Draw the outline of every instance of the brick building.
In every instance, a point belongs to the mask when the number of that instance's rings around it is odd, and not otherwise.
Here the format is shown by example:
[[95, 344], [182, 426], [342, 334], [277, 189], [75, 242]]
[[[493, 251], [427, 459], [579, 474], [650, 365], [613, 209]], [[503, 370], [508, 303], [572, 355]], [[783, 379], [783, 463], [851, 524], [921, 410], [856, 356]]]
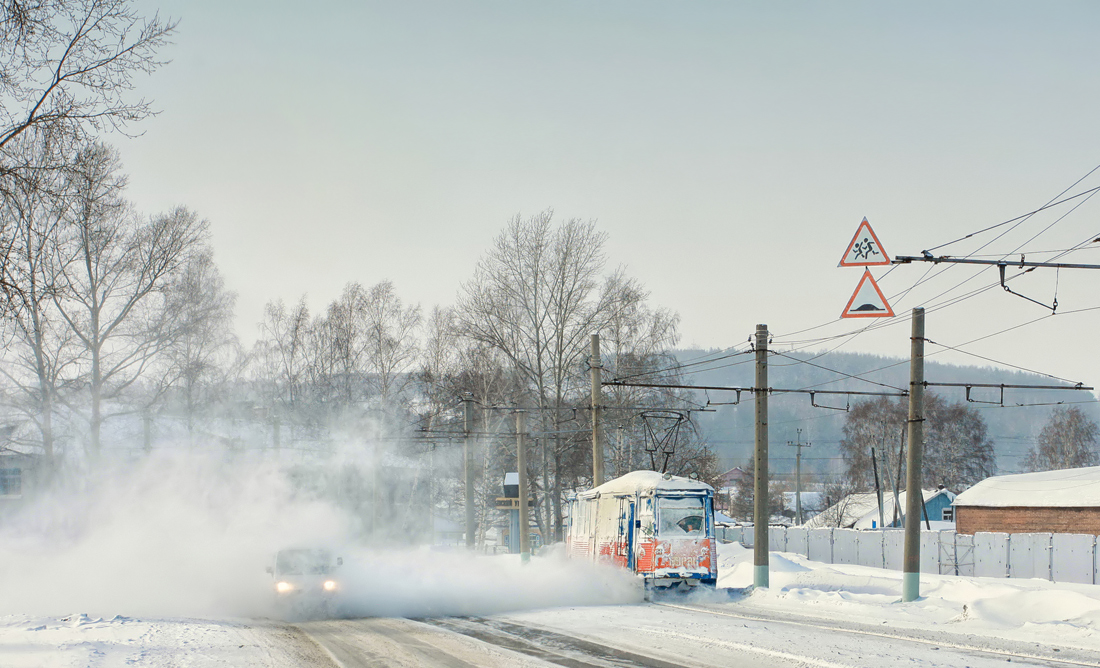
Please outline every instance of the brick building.
[[991, 477], [957, 496], [954, 502], [956, 524], [958, 533], [994, 532], [1013, 533], [1064, 533], [1100, 535], [1100, 467], [1081, 468]]

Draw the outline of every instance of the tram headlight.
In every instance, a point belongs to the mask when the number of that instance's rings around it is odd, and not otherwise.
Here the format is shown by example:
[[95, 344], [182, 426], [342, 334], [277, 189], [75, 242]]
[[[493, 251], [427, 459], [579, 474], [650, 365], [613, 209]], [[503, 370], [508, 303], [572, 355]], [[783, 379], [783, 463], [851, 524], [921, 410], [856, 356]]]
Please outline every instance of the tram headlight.
[[277, 592], [281, 594], [288, 593], [294, 589], [293, 585], [288, 582], [284, 581], [278, 581], [275, 586]]
[[324, 590], [328, 592], [334, 592], [337, 588], [337, 583], [333, 580], [326, 580], [322, 585]]

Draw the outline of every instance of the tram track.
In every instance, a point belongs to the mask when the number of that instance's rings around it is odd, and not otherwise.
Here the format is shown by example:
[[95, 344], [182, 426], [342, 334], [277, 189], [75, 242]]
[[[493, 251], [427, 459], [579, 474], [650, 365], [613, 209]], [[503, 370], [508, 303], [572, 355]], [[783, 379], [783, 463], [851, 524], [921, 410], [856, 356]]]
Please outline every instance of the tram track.
[[453, 618], [423, 619], [418, 621], [468, 636], [487, 643], [558, 665], [574, 668], [623, 668], [635, 666], [646, 668], [682, 668], [686, 665], [681, 661], [673, 662], [649, 655], [641, 654], [567, 634], [539, 627], [480, 617], [457, 617]]
[[1100, 660], [1095, 652], [1074, 648], [1049, 648], [1042, 652], [1028, 651], [1023, 648], [1025, 642], [996, 638], [989, 639], [1005, 646], [1016, 645], [1019, 649], [992, 648], [948, 639], [944, 636], [963, 635], [954, 632], [937, 631], [934, 637], [922, 637], [917, 630], [909, 634], [883, 631], [862, 623], [854, 622], [825, 621], [817, 617], [790, 614], [785, 612], [773, 614], [762, 613], [750, 614], [725, 610], [718, 610], [708, 606], [656, 601], [650, 601], [651, 605], [761, 623], [774, 623], [815, 629], [917, 644], [1013, 660], [1019, 659], [1044, 662], [1049, 665], [1100, 668]]

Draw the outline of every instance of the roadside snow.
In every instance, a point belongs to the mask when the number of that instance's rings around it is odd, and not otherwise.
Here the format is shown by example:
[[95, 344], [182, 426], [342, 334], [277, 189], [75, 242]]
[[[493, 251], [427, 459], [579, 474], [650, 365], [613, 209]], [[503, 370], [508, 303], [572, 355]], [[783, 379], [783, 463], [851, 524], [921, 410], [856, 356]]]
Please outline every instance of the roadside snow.
[[913, 629], [938, 630], [1016, 640], [1030, 640], [1043, 644], [1059, 643], [1100, 652], [1100, 586], [1050, 582], [1038, 579], [1005, 579], [921, 574], [921, 599], [907, 604], [900, 603], [901, 572], [851, 565], [822, 564], [791, 553], [770, 553], [770, 588], [749, 591], [753, 580], [753, 552], [735, 543], [719, 545], [719, 588], [746, 589], [746, 595], [729, 604], [748, 612], [754, 609]]
[[89, 666], [108, 668], [136, 666], [179, 667], [220, 665], [246, 668], [330, 665], [320, 649], [283, 627], [244, 620], [236, 621], [185, 619], [161, 620], [133, 619], [121, 616], [105, 619], [75, 614], [61, 617], [37, 617], [14, 615], [0, 617], [0, 666], [7, 668], [81, 668]]

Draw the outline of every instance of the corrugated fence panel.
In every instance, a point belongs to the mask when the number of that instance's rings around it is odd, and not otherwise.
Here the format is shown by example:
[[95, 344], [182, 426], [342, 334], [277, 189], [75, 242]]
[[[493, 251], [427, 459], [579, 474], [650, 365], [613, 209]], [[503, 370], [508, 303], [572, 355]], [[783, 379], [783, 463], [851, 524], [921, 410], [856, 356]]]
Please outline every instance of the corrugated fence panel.
[[792, 527], [787, 530], [787, 544], [786, 551], [799, 554], [807, 557], [808, 529], [797, 527]]
[[742, 533], [741, 542], [743, 546], [748, 547], [754, 547], [754, 527], [742, 527]]
[[840, 564], [858, 564], [858, 545], [861, 532], [856, 530], [848, 529], [835, 529], [833, 535], [833, 563]]
[[1051, 534], [1039, 533], [1011, 534], [1009, 556], [1009, 573], [1011, 578], [1033, 578], [1050, 579], [1050, 555], [1049, 550]]
[[1008, 566], [1009, 534], [1001, 533], [979, 532], [974, 535], [974, 551], [975, 563], [974, 572], [975, 576], [992, 577], [1008, 577]]
[[807, 555], [810, 560], [826, 563], [832, 563], [832, 539], [833, 529], [829, 528], [823, 529], [815, 529], [810, 531], [808, 539], [808, 553]]
[[860, 532], [858, 548], [858, 564], [861, 565], [879, 568], [883, 568], [884, 564], [883, 557], [883, 531]]
[[1094, 575], [1094, 554], [1095, 536], [1091, 535], [1067, 534], [1054, 534], [1052, 540], [1052, 580], [1060, 582], [1070, 582], [1088, 584], [1092, 584]]
[[955, 544], [958, 574], [962, 576], [974, 576], [976, 567], [975, 552], [975, 536], [971, 534], [955, 534]]
[[883, 531], [885, 569], [902, 570], [903, 566], [903, 554], [904, 532], [900, 530], [892, 529]]
[[786, 552], [786, 527], [778, 526], [770, 526], [768, 529], [769, 547], [769, 551]]
[[939, 563], [940, 557], [940, 532], [936, 531], [920, 531], [920, 561], [919, 568], [920, 572], [925, 573], [940, 574], [940, 569]]

